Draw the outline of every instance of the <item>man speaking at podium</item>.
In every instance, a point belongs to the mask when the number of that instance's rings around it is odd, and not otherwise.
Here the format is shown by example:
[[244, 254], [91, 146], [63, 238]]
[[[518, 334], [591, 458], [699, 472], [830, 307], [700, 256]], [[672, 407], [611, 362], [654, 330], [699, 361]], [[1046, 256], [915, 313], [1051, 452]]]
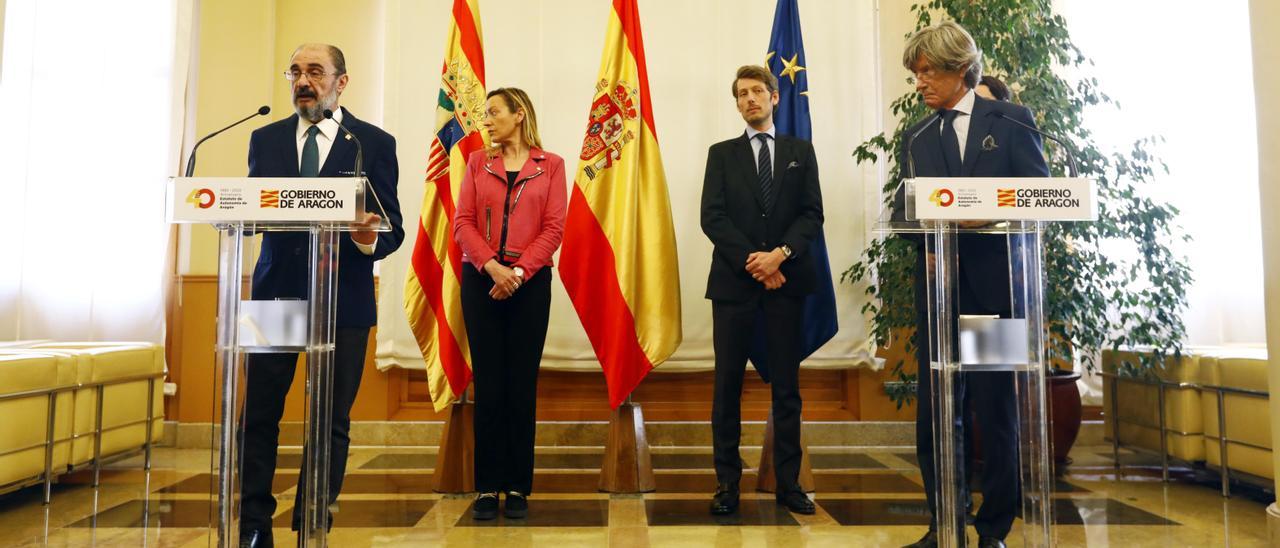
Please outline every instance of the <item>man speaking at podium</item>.
[[[363, 169], [393, 228], [389, 233], [358, 229], [339, 238], [336, 324], [332, 400], [331, 461], [329, 478], [329, 502], [336, 500], [342, 486], [349, 446], [350, 411], [360, 383], [370, 329], [376, 322], [372, 263], [393, 253], [405, 237], [397, 197], [398, 165], [393, 137], [379, 128], [359, 120], [337, 103], [349, 80], [343, 53], [333, 45], [305, 44], [296, 48], [284, 77], [292, 84], [292, 99], [296, 114], [252, 132], [249, 150], [249, 177], [353, 177], [358, 147], [363, 146]], [[243, 421], [241, 546], [272, 546], [271, 521], [277, 507], [272, 488], [278, 444], [279, 426], [287, 393], [297, 368], [298, 354], [292, 353], [250, 355], [247, 362], [247, 383]], [[265, 232], [253, 276], [252, 299], [307, 299], [309, 274], [309, 235], [304, 232]], [[293, 530], [300, 528], [301, 488], [293, 510]], [[381, 220], [377, 214], [367, 213], [362, 227], [375, 227]], [[333, 112], [331, 120], [324, 116], [326, 109]]]
[[[1033, 117], [1025, 107], [978, 97], [974, 90], [982, 75], [982, 54], [970, 34], [954, 22], [948, 21], [922, 29], [908, 39], [901, 62], [914, 76], [916, 88], [926, 106], [936, 112], [904, 132], [905, 147], [899, 164], [905, 177], [1045, 177], [1049, 175], [1038, 134], [1012, 120], [1034, 127]], [[962, 400], [967, 388], [981, 434], [984, 465], [982, 477], [983, 502], [974, 522], [982, 547], [1003, 545], [1019, 507], [1020, 495], [1017, 438], [1018, 419], [1012, 372], [978, 372], [956, 376], [955, 447], [961, 450], [956, 478], [968, 478], [963, 463]], [[958, 278], [955, 285], [958, 314], [996, 315], [1008, 318], [1012, 312], [1007, 241], [1003, 235], [961, 234], [958, 238]], [[925, 241], [918, 240], [915, 289], [918, 334], [917, 355], [920, 370], [917, 392], [917, 452], [928, 505], [933, 516], [929, 532], [912, 547], [936, 547], [938, 489], [933, 448], [933, 385], [937, 380], [929, 368], [932, 334], [927, 310]], [[904, 212], [904, 190], [895, 197], [895, 217]], [[983, 223], [959, 222], [961, 227], [978, 227]], [[962, 480], [961, 493], [967, 492], [967, 481]]]

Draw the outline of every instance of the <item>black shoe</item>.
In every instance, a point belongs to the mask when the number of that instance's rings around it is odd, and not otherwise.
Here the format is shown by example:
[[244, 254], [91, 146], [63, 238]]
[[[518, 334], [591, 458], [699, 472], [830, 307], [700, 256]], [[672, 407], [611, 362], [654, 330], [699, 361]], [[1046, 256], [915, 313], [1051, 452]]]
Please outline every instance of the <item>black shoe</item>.
[[924, 537], [914, 543], [908, 545], [902, 548], [936, 548], [938, 544], [936, 531], [930, 529]]
[[1005, 548], [1006, 546], [1003, 540], [993, 537], [988, 537], [980, 536], [979, 541], [979, 548]]
[[512, 519], [523, 519], [527, 517], [528, 513], [528, 502], [526, 496], [516, 491], [511, 491], [507, 493], [505, 500], [504, 513], [505, 517]]
[[740, 497], [739, 487], [737, 482], [719, 484], [713, 498], [710, 508], [711, 515], [727, 515], [732, 514], [737, 511], [739, 505]]
[[498, 495], [495, 491], [488, 493], [480, 493], [477, 497], [473, 505], [472, 515], [474, 520], [491, 520], [496, 518], [498, 513]]
[[775, 496], [777, 503], [784, 506], [792, 512], [800, 514], [809, 515], [814, 514], [816, 510], [814, 503], [810, 500], [806, 494], [798, 490], [792, 490]]
[[245, 530], [240, 532], [239, 545], [240, 548], [273, 548], [273, 543], [272, 535], [270, 530]]

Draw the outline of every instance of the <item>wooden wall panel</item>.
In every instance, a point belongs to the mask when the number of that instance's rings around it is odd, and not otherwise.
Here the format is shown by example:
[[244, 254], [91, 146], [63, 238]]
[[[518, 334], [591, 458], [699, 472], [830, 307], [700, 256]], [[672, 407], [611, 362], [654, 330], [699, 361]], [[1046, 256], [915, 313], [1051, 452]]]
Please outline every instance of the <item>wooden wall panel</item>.
[[[167, 350], [171, 381], [178, 385], [178, 394], [165, 402], [169, 419], [192, 423], [205, 423], [214, 421], [213, 405], [217, 392], [212, 372], [214, 357], [214, 325], [216, 310], [216, 276], [185, 276], [180, 278], [170, 316], [170, 342]], [[910, 420], [915, 416], [912, 407], [897, 411], [884, 395], [881, 383], [885, 374], [863, 370], [802, 370], [800, 378], [805, 420]], [[435, 412], [429, 399], [425, 372], [396, 369], [381, 373], [373, 366], [374, 332], [371, 337], [362, 384], [353, 412], [354, 421], [443, 421], [444, 415]], [[635, 393], [633, 399], [643, 404], [647, 420], [709, 421], [713, 387], [713, 373], [654, 373], [650, 374]], [[607, 420], [609, 411], [603, 374], [596, 372], [546, 371], [540, 373], [538, 391], [538, 420]], [[769, 389], [752, 369], [747, 368], [742, 399], [744, 420], [765, 420], [769, 405]], [[303, 373], [297, 373], [287, 401], [285, 420], [301, 420], [303, 408]]]

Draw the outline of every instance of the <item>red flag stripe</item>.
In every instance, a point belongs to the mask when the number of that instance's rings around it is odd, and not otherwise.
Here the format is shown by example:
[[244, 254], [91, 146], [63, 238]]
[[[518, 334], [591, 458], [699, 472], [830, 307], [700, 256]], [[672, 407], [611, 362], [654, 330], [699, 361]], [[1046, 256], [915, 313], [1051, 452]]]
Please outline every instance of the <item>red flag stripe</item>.
[[471, 379], [470, 370], [449, 324], [442, 299], [443, 271], [439, 263], [434, 260], [435, 255], [430, 242], [430, 235], [426, 232], [421, 223], [418, 223], [418, 232], [413, 257], [424, 259], [412, 261], [412, 267], [433, 312], [437, 323], [437, 339], [439, 343], [439, 354], [443, 369], [454, 394], [459, 395], [465, 390]]
[[484, 60], [479, 34], [475, 25], [475, 20], [467, 2], [453, 2], [453, 15], [455, 23], [459, 28], [461, 47], [481, 85], [485, 85], [486, 79], [485, 75]]
[[574, 185], [565, 228], [565, 245], [561, 247], [560, 266], [562, 279], [605, 373], [611, 407], [617, 408], [636, 387], [653, 367], [638, 342], [634, 317], [620, 289], [613, 248], [579, 187]]
[[640, 82], [641, 114], [656, 143], [658, 138], [652, 112], [646, 62], [644, 52], [639, 11], [635, 0], [614, 0], [613, 7], [620, 20], [628, 47], [636, 63]]

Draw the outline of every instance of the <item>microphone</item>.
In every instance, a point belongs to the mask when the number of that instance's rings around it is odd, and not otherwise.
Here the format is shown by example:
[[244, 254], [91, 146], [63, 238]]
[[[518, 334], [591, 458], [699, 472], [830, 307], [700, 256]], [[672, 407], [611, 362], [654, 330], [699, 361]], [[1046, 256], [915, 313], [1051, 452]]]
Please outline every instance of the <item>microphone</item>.
[[1057, 143], [1065, 149], [1068, 163], [1069, 173], [1071, 177], [1078, 177], [1078, 169], [1076, 164], [1074, 147], [1064, 140], [1042, 131], [1035, 127], [1008, 116], [1004, 112], [996, 110], [990, 113], [998, 118], [1012, 122], [1041, 136]]
[[[893, 191], [894, 200], [896, 203], [896, 197], [899, 191], [901, 191], [906, 180], [915, 178], [915, 170], [912, 146], [914, 141], [923, 131], [932, 126], [935, 120], [940, 120], [943, 115], [941, 111], [934, 114], [933, 119], [929, 119], [917, 130], [907, 136], [904, 146], [906, 147], [907, 159], [907, 166], [904, 166], [908, 172], [907, 176], [901, 177], [899, 182]], [[905, 219], [906, 197], [904, 193], [903, 200], [903, 209], [902, 213]]]
[[196, 151], [202, 143], [219, 134], [257, 116], [266, 116], [271, 110], [269, 106], [264, 105], [258, 108], [256, 112], [206, 136], [195, 143], [190, 153], [185, 172], [185, 177], [189, 177], [193, 176], [195, 164]]
[[[915, 179], [915, 169], [912, 149], [912, 145], [914, 141], [922, 132], [933, 124], [933, 119], [917, 130], [909, 135], [905, 143], [906, 148], [909, 174], [908, 178]], [[938, 111], [933, 118], [940, 120], [943, 116], [943, 111]]]
[[362, 173], [363, 150], [361, 142], [348, 128], [341, 123], [338, 119], [334, 118], [334, 112], [329, 109], [324, 109], [323, 114], [324, 118], [333, 120], [346, 134], [350, 136], [355, 143], [357, 148], [354, 172], [354, 177], [363, 177]]

